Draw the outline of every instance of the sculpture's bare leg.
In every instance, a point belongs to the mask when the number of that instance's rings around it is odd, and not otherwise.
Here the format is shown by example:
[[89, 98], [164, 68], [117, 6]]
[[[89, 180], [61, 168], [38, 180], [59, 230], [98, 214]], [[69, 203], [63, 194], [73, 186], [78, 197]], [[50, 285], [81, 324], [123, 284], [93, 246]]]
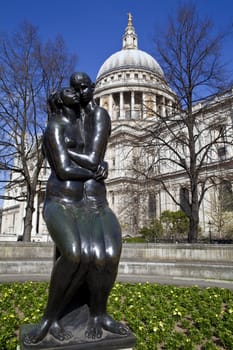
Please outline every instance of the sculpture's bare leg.
[[61, 313], [79, 287], [84, 276], [85, 272], [81, 265], [80, 255], [81, 257], [79, 237], [77, 230], [77, 224], [69, 209], [57, 203], [50, 203], [45, 209], [45, 218], [49, 231], [52, 236], [59, 244], [59, 249], [62, 255], [56, 261], [52, 272], [50, 284], [48, 300], [45, 312], [42, 320], [38, 326], [24, 338], [24, 344], [35, 344], [44, 339], [44, 338], [50, 330], [53, 336], [58, 339], [63, 338], [65, 339], [71, 336], [70, 331], [63, 330], [58, 323], [58, 319]]
[[92, 282], [92, 286], [90, 304], [90, 316], [85, 333], [86, 337], [94, 339], [102, 337], [103, 329], [116, 334], [124, 335], [128, 334], [129, 330], [127, 326], [113, 319], [107, 312], [107, 303], [108, 297], [113, 286], [116, 277], [117, 267], [115, 267], [115, 271], [113, 274], [113, 267], [109, 270], [108, 266], [102, 271], [95, 271], [93, 278], [98, 282]]
[[26, 344], [35, 344], [43, 340], [51, 328], [51, 333], [57, 338], [63, 337], [65, 338], [71, 335], [69, 331], [66, 335], [66, 331], [62, 329], [57, 321], [59, 314], [63, 304], [65, 305], [68, 300], [66, 295], [68, 291], [73, 295], [77, 289], [77, 284], [72, 287], [73, 288], [72, 293], [69, 289], [70, 286], [75, 274], [80, 274], [78, 270], [79, 269], [79, 265], [69, 261], [64, 257], [60, 257], [56, 262], [52, 273], [49, 293], [47, 305], [43, 318], [39, 325], [30, 333], [25, 337], [24, 342]]
[[96, 223], [93, 229], [93, 241], [96, 251], [96, 253], [93, 265], [89, 271], [88, 278], [88, 282], [91, 287], [90, 292], [90, 318], [87, 325], [86, 334], [87, 338], [97, 338], [102, 336], [103, 329], [118, 334], [125, 335], [129, 332], [128, 327], [121, 323], [114, 320], [107, 312], [107, 304], [108, 298], [115, 281], [117, 273], [121, 250], [121, 232], [119, 224], [115, 216], [110, 208], [106, 207], [97, 217]]

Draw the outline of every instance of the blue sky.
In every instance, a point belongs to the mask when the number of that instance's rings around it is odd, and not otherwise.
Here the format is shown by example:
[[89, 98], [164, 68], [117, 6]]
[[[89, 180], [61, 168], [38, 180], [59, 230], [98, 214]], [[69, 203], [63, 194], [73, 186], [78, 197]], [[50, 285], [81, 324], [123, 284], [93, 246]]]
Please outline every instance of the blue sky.
[[[85, 0], [55, 0], [1, 0], [0, 24], [0, 32], [11, 32], [17, 29], [18, 25], [25, 20], [29, 21], [34, 25], [38, 27], [40, 35], [43, 39], [51, 39], [55, 38], [57, 34], [61, 34], [64, 38], [69, 51], [77, 54], [78, 58], [77, 69], [87, 72], [94, 81], [100, 67], [109, 56], [122, 48], [122, 36], [127, 23], [127, 15], [130, 11], [133, 16], [133, 22], [138, 38], [139, 48], [155, 56], [155, 50], [153, 40], [157, 36], [159, 32], [165, 30], [167, 21], [169, 15], [173, 14], [181, 0]], [[233, 23], [233, 0], [196, 0], [194, 2], [201, 16], [208, 16], [212, 19], [217, 30], [222, 30], [226, 26]], [[228, 39], [224, 48], [224, 60], [228, 62], [233, 71], [233, 34]], [[184, 0], [186, 3], [190, 0]]]

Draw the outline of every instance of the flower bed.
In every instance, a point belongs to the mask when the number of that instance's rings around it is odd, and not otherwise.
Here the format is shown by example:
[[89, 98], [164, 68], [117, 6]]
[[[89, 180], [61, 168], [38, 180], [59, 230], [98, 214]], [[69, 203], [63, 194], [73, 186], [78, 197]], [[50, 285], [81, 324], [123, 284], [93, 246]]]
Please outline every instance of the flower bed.
[[[233, 292], [227, 289], [213, 288], [207, 288], [203, 289], [196, 287], [189, 288], [159, 285], [146, 283], [130, 284], [116, 283], [109, 299], [109, 313], [115, 318], [127, 323], [136, 336], [137, 340], [136, 350], [177, 349], [187, 350], [198, 349], [213, 350], [211, 349], [233, 349]], [[0, 350], [15, 350], [18, 343], [18, 333], [20, 325], [26, 323], [35, 323], [39, 321], [42, 315], [47, 299], [48, 283], [25, 282], [27, 283], [0, 284]]]

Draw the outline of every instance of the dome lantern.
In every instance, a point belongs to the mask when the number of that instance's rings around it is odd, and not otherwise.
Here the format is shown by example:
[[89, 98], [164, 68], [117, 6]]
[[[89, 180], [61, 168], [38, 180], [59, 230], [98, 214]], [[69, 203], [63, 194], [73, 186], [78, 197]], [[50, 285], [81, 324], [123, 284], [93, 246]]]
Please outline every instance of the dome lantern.
[[122, 49], [137, 49], [138, 47], [137, 38], [137, 34], [136, 36], [135, 30], [132, 24], [132, 15], [130, 12], [128, 15], [128, 24], [125, 30], [125, 32], [123, 36], [123, 42]]

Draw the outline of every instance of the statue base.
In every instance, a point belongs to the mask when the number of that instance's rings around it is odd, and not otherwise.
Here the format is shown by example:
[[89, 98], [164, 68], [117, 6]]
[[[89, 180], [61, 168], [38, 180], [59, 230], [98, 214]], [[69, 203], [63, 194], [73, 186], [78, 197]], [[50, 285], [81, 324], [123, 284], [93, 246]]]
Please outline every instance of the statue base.
[[89, 316], [88, 309], [86, 306], [80, 308], [73, 311], [64, 317], [61, 321], [61, 325], [72, 333], [72, 337], [68, 340], [61, 341], [55, 338], [49, 333], [47, 335], [42, 341], [36, 344], [25, 344], [24, 341], [25, 336], [33, 330], [33, 329], [39, 325], [33, 324], [24, 325], [20, 327], [20, 350], [117, 350], [123, 349], [128, 350], [132, 349], [135, 345], [136, 341], [134, 334], [130, 332], [125, 336], [116, 334], [103, 330], [103, 336], [99, 339], [90, 339], [85, 337], [86, 324]]

